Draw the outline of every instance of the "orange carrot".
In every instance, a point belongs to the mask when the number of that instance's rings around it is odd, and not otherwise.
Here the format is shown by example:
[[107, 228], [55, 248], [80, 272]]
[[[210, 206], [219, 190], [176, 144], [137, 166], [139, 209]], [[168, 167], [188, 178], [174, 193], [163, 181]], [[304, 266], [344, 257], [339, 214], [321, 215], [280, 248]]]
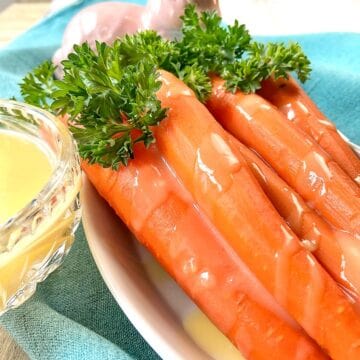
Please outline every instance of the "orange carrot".
[[[279, 213], [286, 221], [290, 227], [300, 239], [303, 246], [314, 253], [315, 256], [338, 283], [358, 302], [360, 301], [360, 264], [359, 260], [360, 256], [360, 247], [356, 238], [350, 234], [337, 231], [329, 226], [317, 213], [310, 209], [301, 197], [266, 164], [261, 160], [259, 156], [233, 137], [231, 142], [238, 148], [252, 170], [259, 183]], [[346, 250], [351, 248], [351, 252]]]
[[142, 145], [136, 145], [135, 158], [128, 166], [115, 171], [95, 165], [83, 164], [83, 169], [100, 194], [105, 198], [135, 235], [156, 257], [163, 266], [204, 311], [219, 329], [225, 333], [248, 359], [265, 359], [270, 352], [277, 359], [287, 360], [297, 355], [296, 359], [325, 359], [326, 357], [313, 342], [288, 317], [271, 296], [234, 253], [225, 241], [194, 205], [191, 197], [186, 190], [177, 180], [157, 151], [154, 145], [146, 151]]
[[291, 186], [315, 209], [331, 224], [343, 230], [353, 232], [356, 236], [360, 236], [360, 188], [346, 174], [312, 138], [298, 129], [296, 125], [286, 120], [285, 116], [272, 105], [257, 94], [244, 94], [239, 91], [234, 94], [225, 91], [223, 80], [214, 77], [212, 93], [207, 104], [208, 108], [219, 122], [237, 138], [246, 145], [256, 150], [276, 171], [287, 183]]
[[360, 359], [360, 320], [354, 309], [329, 275], [319, 264], [310, 252], [301, 247], [298, 239], [274, 208], [256, 180], [240, 153], [229, 140], [229, 136], [197, 99], [189, 88], [173, 75], [161, 71], [162, 86], [158, 94], [163, 106], [169, 108], [168, 116], [154, 129], [158, 147], [201, 208], [251, 270], [276, 299], [313, 338], [335, 359]]
[[258, 93], [280, 109], [280, 111], [285, 114], [288, 120], [292, 121], [313, 138], [339, 165], [353, 180], [360, 184], [360, 160], [339, 134], [334, 124], [329, 120], [326, 117], [294, 79], [290, 77], [289, 79], [281, 78], [277, 80], [269, 79], [262, 83], [262, 87]]

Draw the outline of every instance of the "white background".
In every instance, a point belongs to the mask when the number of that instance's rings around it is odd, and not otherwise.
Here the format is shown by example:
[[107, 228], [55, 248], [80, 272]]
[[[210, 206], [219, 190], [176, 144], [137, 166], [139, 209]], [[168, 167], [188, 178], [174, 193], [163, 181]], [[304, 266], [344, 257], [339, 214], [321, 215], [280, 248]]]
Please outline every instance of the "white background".
[[271, 35], [322, 32], [346, 32], [360, 32], [360, 0], [219, 0], [223, 18], [225, 23], [232, 23], [236, 17], [240, 23], [245, 23], [252, 34]]

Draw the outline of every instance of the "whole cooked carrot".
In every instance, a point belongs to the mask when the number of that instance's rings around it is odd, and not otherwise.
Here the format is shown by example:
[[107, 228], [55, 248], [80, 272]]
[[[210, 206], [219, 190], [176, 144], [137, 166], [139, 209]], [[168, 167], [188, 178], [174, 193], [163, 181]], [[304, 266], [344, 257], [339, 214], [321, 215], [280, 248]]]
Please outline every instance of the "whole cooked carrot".
[[187, 293], [203, 310], [219, 329], [225, 333], [248, 359], [265, 359], [269, 352], [277, 359], [289, 359], [296, 355], [298, 359], [326, 359], [318, 347], [284, 312], [267, 291], [247, 268], [213, 226], [194, 205], [191, 196], [177, 180], [154, 146], [146, 150], [142, 144], [135, 148], [136, 157], [127, 167], [123, 167], [116, 171], [83, 162], [83, 169], [98, 191], [107, 201], [140, 241], [152, 252], [163, 266]]
[[223, 80], [213, 77], [213, 91], [207, 103], [208, 108], [219, 122], [237, 138], [245, 144], [258, 152], [277, 172], [287, 183], [291, 186], [315, 209], [331, 224], [343, 230], [353, 232], [356, 236], [360, 235], [360, 189], [334, 161], [330, 159], [328, 154], [306, 134], [301, 131], [273, 106], [257, 94], [245, 94], [239, 91], [235, 93], [230, 93], [225, 90]]
[[293, 78], [289, 76], [289, 79], [281, 78], [275, 80], [270, 78], [262, 82], [262, 86], [258, 93], [280, 109], [280, 111], [285, 114], [288, 120], [292, 121], [313, 138], [339, 165], [353, 180], [360, 184], [360, 160], [344, 140], [339, 134], [334, 124], [329, 120], [325, 116], [307, 94]]
[[266, 164], [262, 160], [256, 153], [252, 151], [235, 138], [232, 138], [232, 142], [238, 148], [252, 170], [259, 183], [281, 216], [283, 217], [300, 240], [302, 245], [307, 249], [312, 252], [319, 261], [339, 284], [359, 303], [360, 295], [360, 264], [359, 260], [360, 252], [360, 247], [356, 238], [350, 234], [338, 231], [332, 228], [313, 210], [309, 208], [300, 195], [296, 192], [283, 180]]
[[324, 270], [310, 252], [301, 247], [298, 239], [274, 208], [256, 180], [239, 151], [231, 143], [226, 132], [216, 121], [185, 84], [169, 73], [161, 72], [162, 86], [158, 94], [163, 106], [169, 108], [167, 117], [154, 130], [158, 147], [162, 153], [201, 208], [251, 270], [276, 299], [320, 345], [335, 359], [358, 359], [360, 355], [360, 319], [352, 307], [331, 277]]

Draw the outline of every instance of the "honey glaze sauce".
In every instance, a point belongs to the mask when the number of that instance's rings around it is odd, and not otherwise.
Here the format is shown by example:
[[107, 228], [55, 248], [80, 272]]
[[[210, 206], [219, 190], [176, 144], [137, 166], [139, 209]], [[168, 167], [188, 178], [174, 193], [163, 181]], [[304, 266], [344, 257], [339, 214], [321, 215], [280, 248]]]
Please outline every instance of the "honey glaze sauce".
[[18, 134], [9, 130], [0, 130], [0, 224], [4, 223], [13, 216], [30, 202], [46, 184], [50, 178], [53, 168], [49, 159], [51, 153], [46, 150], [44, 145], [28, 136]]
[[229, 340], [226, 336], [222, 334], [200, 310], [196, 309], [187, 315], [187, 316], [183, 321], [183, 325], [185, 329], [196, 343], [210, 355], [215, 360], [246, 360]]

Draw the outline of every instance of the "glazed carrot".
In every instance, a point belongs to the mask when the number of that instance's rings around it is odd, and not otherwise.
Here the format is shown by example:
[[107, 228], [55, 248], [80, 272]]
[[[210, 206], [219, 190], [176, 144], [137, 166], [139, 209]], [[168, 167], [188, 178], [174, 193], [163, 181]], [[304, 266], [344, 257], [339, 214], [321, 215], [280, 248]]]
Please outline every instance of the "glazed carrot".
[[335, 126], [319, 109], [306, 93], [294, 79], [290, 77], [289, 79], [281, 78], [277, 80], [271, 79], [267, 79], [262, 83], [262, 87], [258, 93], [280, 109], [280, 111], [285, 114], [288, 120], [292, 121], [313, 138], [339, 165], [351, 178], [359, 184], [360, 182], [360, 160], [339, 134]]
[[360, 247], [356, 238], [350, 234], [338, 231], [330, 227], [316, 212], [309, 208], [300, 195], [297, 193], [284, 181], [256, 154], [236, 139], [232, 137], [232, 142], [240, 151], [242, 155], [246, 160], [257, 180], [281, 216], [283, 217], [300, 240], [303, 246], [313, 253], [319, 261], [339, 284], [351, 295], [353, 299], [359, 302], [360, 290], [360, 278], [358, 275], [360, 272]]
[[187, 293], [204, 311], [217, 327], [227, 335], [248, 359], [265, 359], [270, 352], [278, 359], [286, 360], [295, 356], [298, 359], [326, 359], [318, 347], [284, 312], [267, 291], [234, 253], [210, 222], [209, 223], [194, 205], [190, 195], [169, 169], [154, 146], [145, 151], [143, 144], [135, 148], [136, 157], [127, 167], [123, 167], [116, 171], [84, 163], [83, 169], [100, 194], [105, 198], [131, 230], [140, 242], [146, 246]]
[[360, 359], [360, 319], [351, 305], [331, 277], [324, 270], [310, 252], [301, 247], [298, 239], [274, 208], [256, 180], [239, 151], [232, 145], [226, 132], [215, 120], [189, 89], [177, 77], [165, 72], [161, 72], [162, 86], [158, 94], [163, 106], [169, 107], [168, 116], [154, 129], [158, 147], [162, 153], [201, 208], [249, 268], [277, 300], [306, 331], [313, 338], [335, 359]]
[[346, 174], [313, 139], [301, 131], [273, 106], [257, 94], [244, 94], [239, 91], [234, 94], [225, 91], [222, 80], [214, 77], [212, 93], [207, 104], [208, 108], [219, 122], [237, 138], [245, 144], [258, 152], [276, 171], [287, 183], [291, 186], [316, 210], [331, 224], [340, 229], [354, 233], [356, 236], [360, 235], [360, 189]]

